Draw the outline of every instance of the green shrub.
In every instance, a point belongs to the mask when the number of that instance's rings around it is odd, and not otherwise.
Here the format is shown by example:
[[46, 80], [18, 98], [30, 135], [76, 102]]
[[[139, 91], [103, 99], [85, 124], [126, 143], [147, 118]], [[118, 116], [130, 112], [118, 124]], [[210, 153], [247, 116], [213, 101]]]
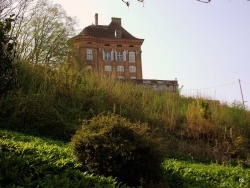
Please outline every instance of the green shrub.
[[136, 123], [132, 123], [126, 119], [120, 116], [112, 114], [108, 114], [107, 116], [101, 115], [94, 117], [88, 121], [84, 119], [82, 129], [78, 130], [72, 139], [71, 144], [74, 150], [75, 154], [79, 161], [85, 169], [92, 173], [116, 177], [120, 181], [127, 183], [130, 186], [137, 186], [142, 184], [142, 180], [146, 184], [159, 180], [161, 172], [161, 163], [163, 159], [163, 156], [158, 148], [160, 139], [152, 139], [152, 135], [154, 135], [146, 124]]

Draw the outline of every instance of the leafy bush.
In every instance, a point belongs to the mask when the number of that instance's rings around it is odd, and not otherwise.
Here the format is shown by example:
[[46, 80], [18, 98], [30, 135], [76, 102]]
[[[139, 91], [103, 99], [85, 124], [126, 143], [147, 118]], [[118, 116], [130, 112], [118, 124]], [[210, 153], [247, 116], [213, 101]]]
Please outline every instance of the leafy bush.
[[103, 115], [99, 115], [88, 121], [86, 120], [83, 121], [82, 129], [78, 130], [76, 134], [73, 136], [71, 144], [79, 161], [85, 169], [92, 173], [115, 177], [131, 186], [138, 186], [143, 182], [148, 185], [150, 181], [155, 181], [159, 180], [161, 172], [161, 164], [163, 156], [158, 148], [157, 150], [157, 142], [161, 139], [152, 139], [153, 134], [146, 124], [136, 123], [132, 123], [123, 117], [113, 114], [108, 114], [107, 116]]

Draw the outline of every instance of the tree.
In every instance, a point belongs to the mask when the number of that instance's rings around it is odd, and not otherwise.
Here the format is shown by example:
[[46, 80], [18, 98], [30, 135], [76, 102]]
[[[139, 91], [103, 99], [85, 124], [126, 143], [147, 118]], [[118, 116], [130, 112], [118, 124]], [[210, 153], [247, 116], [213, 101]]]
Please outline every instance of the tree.
[[49, 64], [55, 62], [63, 62], [68, 52], [67, 42], [70, 36], [74, 35], [76, 22], [74, 18], [68, 16], [61, 6], [57, 4], [53, 4], [46, 0], [37, 1], [35, 6], [29, 9], [29, 13], [25, 16], [23, 21], [17, 34], [18, 36], [18, 44], [17, 49], [18, 57], [21, 59], [36, 63]]
[[14, 19], [12, 29], [14, 29], [17, 21], [21, 22], [27, 9], [34, 0], [0, 0], [0, 18], [1, 20], [5, 19], [10, 15], [14, 15], [16, 16], [12, 18]]
[[0, 20], [0, 103], [4, 97], [9, 94], [12, 89], [17, 85], [17, 78], [16, 76], [17, 74], [14, 62], [15, 55], [15, 51], [14, 48], [16, 43], [14, 37], [10, 36], [10, 32], [12, 27], [12, 22], [14, 22], [14, 18], [13, 20], [14, 15], [9, 16], [11, 17], [4, 19], [6, 20]]

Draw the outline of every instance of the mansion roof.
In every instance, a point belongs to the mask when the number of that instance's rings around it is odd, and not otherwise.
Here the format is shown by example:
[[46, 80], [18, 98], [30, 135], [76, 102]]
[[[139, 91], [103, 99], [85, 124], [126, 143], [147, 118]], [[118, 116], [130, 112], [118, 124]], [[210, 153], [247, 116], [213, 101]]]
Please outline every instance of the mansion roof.
[[[87, 36], [101, 38], [118, 39], [116, 38], [122, 39], [135, 40], [139, 40], [143, 43], [144, 39], [140, 39], [135, 37], [126, 30], [121, 26], [121, 19], [119, 18], [112, 18], [112, 20], [110, 24], [108, 25], [98, 25], [98, 23], [96, 20], [96, 24], [91, 25], [84, 28], [77, 36], [73, 37], [74, 38], [82, 37], [83, 36]], [[115, 34], [116, 31], [120, 31], [121, 32], [121, 36], [119, 37], [118, 38]]]

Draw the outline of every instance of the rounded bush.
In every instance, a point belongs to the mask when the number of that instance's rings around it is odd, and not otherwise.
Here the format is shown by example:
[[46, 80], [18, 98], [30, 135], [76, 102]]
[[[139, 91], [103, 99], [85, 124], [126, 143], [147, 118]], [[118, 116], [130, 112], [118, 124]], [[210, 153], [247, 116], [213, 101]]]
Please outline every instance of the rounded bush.
[[136, 186], [144, 184], [149, 184], [149, 182], [155, 182], [159, 180], [162, 168], [161, 164], [163, 160], [163, 156], [158, 148], [159, 144], [159, 139], [152, 139], [152, 131], [146, 124], [136, 123], [132, 123], [123, 117], [113, 114], [105, 115], [100, 115], [95, 117], [88, 121], [84, 119], [82, 127], [72, 138], [71, 145], [77, 158], [82, 165], [84, 169], [92, 173], [115, 177], [119, 180], [131, 186]]

